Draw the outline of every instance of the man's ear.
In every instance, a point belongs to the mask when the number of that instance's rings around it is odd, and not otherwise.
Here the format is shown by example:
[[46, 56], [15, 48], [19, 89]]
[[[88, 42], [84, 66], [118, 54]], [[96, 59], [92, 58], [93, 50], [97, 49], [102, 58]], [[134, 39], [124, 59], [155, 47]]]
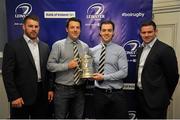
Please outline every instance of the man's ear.
[[157, 37], [158, 31], [158, 29], [155, 30], [155, 34]]

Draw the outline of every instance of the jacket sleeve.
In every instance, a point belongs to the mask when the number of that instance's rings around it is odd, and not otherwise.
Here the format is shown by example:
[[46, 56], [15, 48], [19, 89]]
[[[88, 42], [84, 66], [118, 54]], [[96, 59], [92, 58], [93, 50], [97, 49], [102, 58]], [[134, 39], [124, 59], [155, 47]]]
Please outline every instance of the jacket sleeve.
[[166, 48], [168, 49], [163, 50], [164, 52], [165, 53], [161, 55], [163, 56], [162, 59], [162, 63], [164, 74], [166, 78], [168, 86], [169, 94], [169, 96], [170, 100], [173, 94], [175, 89], [178, 82], [179, 76], [178, 71], [178, 67], [176, 55], [174, 49], [170, 47]]
[[9, 101], [12, 101], [20, 97], [20, 95], [17, 88], [16, 87], [15, 79], [14, 76], [15, 72], [19, 72], [15, 70], [16, 60], [15, 55], [15, 51], [11, 45], [7, 43], [5, 46], [3, 54], [2, 72], [3, 81], [5, 86], [6, 91], [8, 98]]
[[48, 91], [54, 91], [54, 84], [55, 78], [55, 74], [56, 73], [52, 72], [47, 71], [48, 83]]

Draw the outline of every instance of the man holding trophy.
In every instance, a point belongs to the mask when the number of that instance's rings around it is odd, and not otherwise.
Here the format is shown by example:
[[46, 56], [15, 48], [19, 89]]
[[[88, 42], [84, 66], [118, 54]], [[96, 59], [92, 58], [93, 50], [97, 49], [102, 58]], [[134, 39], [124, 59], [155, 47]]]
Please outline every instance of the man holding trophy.
[[122, 79], [126, 77], [128, 72], [128, 65], [126, 53], [123, 47], [120, 46], [112, 42], [112, 39], [114, 35], [114, 31], [115, 27], [113, 22], [111, 21], [105, 21], [100, 24], [100, 31], [101, 43], [93, 48], [92, 49], [93, 56], [95, 65], [95, 68], [97, 73], [94, 73], [93, 79], [95, 80], [95, 91], [94, 95], [95, 111], [95, 118], [100, 119], [119, 119], [123, 118], [124, 119], [128, 119], [128, 110], [126, 96], [123, 90], [123, 81]]
[[[81, 78], [85, 78], [90, 76], [82, 71], [92, 71], [86, 68], [88, 60], [89, 49], [88, 45], [80, 40], [79, 39], [80, 34], [81, 30], [81, 22], [79, 19], [75, 18], [69, 18], [66, 25], [66, 30], [68, 35], [67, 38], [65, 38], [54, 43], [52, 47], [52, 50], [49, 57], [47, 65], [48, 70], [49, 70], [56, 73], [55, 86], [55, 96], [54, 100], [55, 112], [55, 118], [60, 119], [70, 118], [77, 119], [81, 119], [83, 116], [85, 98], [84, 97], [85, 80]], [[86, 63], [82, 63], [82, 60], [87, 61]], [[81, 76], [84, 75], [86, 76]]]

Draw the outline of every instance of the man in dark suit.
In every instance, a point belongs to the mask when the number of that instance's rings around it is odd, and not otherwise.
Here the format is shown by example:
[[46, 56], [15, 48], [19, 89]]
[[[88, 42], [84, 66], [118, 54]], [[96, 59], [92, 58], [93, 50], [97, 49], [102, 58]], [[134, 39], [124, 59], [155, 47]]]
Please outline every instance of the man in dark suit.
[[146, 118], [151, 119], [155, 118], [158, 119], [162, 119], [166, 118], [168, 105], [169, 105], [174, 91], [178, 82], [179, 77], [178, 70], [177, 60], [174, 49], [173, 51], [173, 48], [166, 44], [158, 40], [156, 36], [157, 34], [156, 24], [152, 21], [146, 21], [141, 25], [140, 30], [140, 35], [143, 41], [142, 47], [140, 47], [137, 51], [137, 64], [136, 68], [137, 84], [136, 88], [137, 94], [137, 118], [142, 119]]
[[39, 20], [37, 16], [33, 15], [29, 15], [24, 18], [23, 25], [22, 27], [24, 32], [23, 36], [19, 39], [15, 41], [8, 42], [5, 46], [3, 56], [2, 72], [3, 78], [4, 83], [10, 105], [10, 118], [47, 118], [48, 112], [48, 99], [50, 103], [53, 98], [53, 93], [52, 89], [53, 81], [49, 79], [50, 75], [46, 68], [46, 65], [49, 53], [49, 49], [48, 45], [43, 42], [39, 40], [38, 35], [40, 27], [39, 24]]

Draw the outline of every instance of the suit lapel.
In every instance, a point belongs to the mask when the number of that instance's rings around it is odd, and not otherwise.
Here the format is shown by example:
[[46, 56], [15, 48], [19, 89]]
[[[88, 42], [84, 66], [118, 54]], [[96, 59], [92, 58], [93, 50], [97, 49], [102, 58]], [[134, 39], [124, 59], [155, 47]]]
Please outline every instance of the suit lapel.
[[140, 59], [141, 53], [142, 55], [143, 47], [139, 47], [141, 48], [138, 48], [137, 52], [137, 56], [136, 67], [136, 76], [138, 76], [138, 70]]
[[137, 57], [137, 66], [136, 64], [137, 67], [136, 68], [138, 69], [138, 66], [140, 61], [140, 57], [142, 53], [143, 49], [143, 47], [140, 47], [137, 52], [138, 52]]
[[157, 39], [156, 41], [152, 47], [147, 57], [145, 62], [143, 70], [145, 68], [149, 61], [150, 59], [151, 61], [151, 57], [153, 57], [155, 52], [156, 52], [157, 49], [158, 51], [158, 45], [159, 41]]
[[36, 68], [35, 65], [33, 57], [31, 52], [25, 40], [24, 39], [23, 37], [22, 39], [21, 43], [22, 41], [22, 46], [24, 49], [24, 50], [26, 53], [30, 61], [35, 68]]
[[[39, 40], [38, 47], [39, 47], [39, 57], [40, 57], [39, 59], [40, 59], [40, 68], [42, 68], [43, 65], [43, 55], [45, 55], [43, 54], [43, 48], [41, 42]], [[41, 69], [41, 70], [43, 70]]]

